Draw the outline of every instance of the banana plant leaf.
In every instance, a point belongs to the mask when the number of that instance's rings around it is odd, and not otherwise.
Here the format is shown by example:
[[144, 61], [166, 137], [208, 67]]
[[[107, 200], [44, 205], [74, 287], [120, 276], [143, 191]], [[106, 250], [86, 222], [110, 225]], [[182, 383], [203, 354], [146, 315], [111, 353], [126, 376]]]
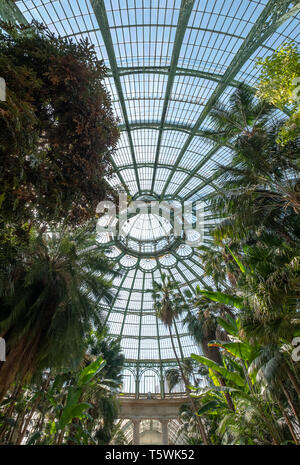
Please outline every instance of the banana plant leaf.
[[200, 416], [204, 414], [204, 413], [211, 414], [217, 414], [216, 410], [220, 407], [220, 406], [219, 402], [215, 400], [211, 400], [205, 404], [198, 410], [197, 415]]
[[243, 298], [236, 296], [230, 295], [219, 291], [215, 291], [201, 290], [201, 294], [213, 301], [227, 305], [233, 306], [234, 307], [238, 309], [240, 309], [244, 308], [244, 302]]
[[77, 418], [81, 419], [87, 417], [86, 410], [87, 410], [93, 406], [91, 404], [86, 402], [81, 402], [83, 403], [78, 403], [74, 405], [72, 405], [66, 406], [63, 410], [59, 423], [59, 428], [62, 429], [74, 419]]
[[78, 386], [82, 386], [88, 384], [91, 380], [97, 374], [103, 369], [106, 364], [106, 363], [101, 356], [98, 359], [93, 362], [81, 371], [80, 375], [79, 375], [77, 384]]
[[258, 353], [258, 351], [257, 347], [251, 346], [249, 344], [241, 342], [224, 342], [222, 343], [216, 343], [208, 344], [209, 347], [218, 347], [224, 349], [234, 356], [234, 357], [242, 359], [242, 360], [252, 362], [253, 359], [257, 357]]
[[235, 337], [238, 337], [239, 327], [240, 327], [240, 323], [239, 319], [236, 319], [236, 320], [232, 318], [228, 315], [226, 320], [220, 317], [217, 318], [219, 325], [225, 329], [227, 333]]
[[242, 263], [232, 251], [226, 244], [226, 247], [229, 252], [230, 253], [237, 264], [241, 272], [244, 273], [246, 272], [246, 270], [243, 264]]
[[230, 381], [231, 381], [238, 386], [243, 386], [245, 385], [245, 381], [238, 373], [229, 371], [225, 367], [221, 366], [209, 359], [205, 357], [198, 355], [194, 354], [191, 354], [191, 357], [201, 364], [203, 364], [209, 368], [219, 373], [225, 378]]

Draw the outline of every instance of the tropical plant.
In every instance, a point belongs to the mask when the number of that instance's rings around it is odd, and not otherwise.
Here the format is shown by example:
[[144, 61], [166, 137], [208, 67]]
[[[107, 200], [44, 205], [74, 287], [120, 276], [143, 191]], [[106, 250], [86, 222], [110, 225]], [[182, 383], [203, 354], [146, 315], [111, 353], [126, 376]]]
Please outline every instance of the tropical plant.
[[115, 149], [119, 134], [116, 120], [113, 114], [110, 97], [102, 82], [107, 73], [103, 63], [97, 60], [95, 49], [86, 41], [81, 40], [74, 42], [66, 38], [57, 37], [44, 27], [34, 23], [28, 26], [12, 26], [8, 24], [1, 24], [8, 32], [0, 32], [0, 59], [1, 75], [6, 81], [6, 100], [0, 102], [0, 121], [1, 190], [0, 228], [5, 236], [10, 226], [18, 236], [22, 234], [23, 224], [35, 224], [52, 222], [78, 225], [95, 216], [96, 206], [101, 200], [114, 197], [114, 192], [107, 181], [111, 171], [110, 155]]
[[276, 143], [276, 137], [278, 133], [278, 124], [271, 118], [273, 109], [264, 102], [257, 101], [247, 88], [242, 86], [230, 97], [230, 104], [228, 108], [217, 106], [212, 113], [212, 118], [215, 123], [215, 129], [208, 132], [218, 138], [227, 135], [232, 138], [231, 147], [233, 151], [232, 161], [226, 166], [220, 165], [216, 170], [216, 175], [222, 188], [210, 196], [211, 208], [225, 218], [215, 229], [214, 234], [218, 240], [227, 239], [234, 242], [255, 237], [261, 230], [271, 232], [292, 244], [299, 241], [299, 210], [300, 206], [299, 187], [299, 178], [298, 149], [296, 141], [292, 142], [282, 147]]
[[257, 93], [258, 97], [268, 101], [282, 110], [287, 106], [292, 114], [281, 128], [279, 132], [277, 142], [284, 146], [290, 141], [296, 139], [299, 135], [300, 117], [299, 96], [297, 95], [299, 91], [300, 71], [300, 55], [297, 45], [291, 41], [283, 44], [275, 50], [272, 55], [268, 56], [263, 60], [260, 58], [257, 59], [257, 64], [260, 68], [261, 73], [257, 87]]
[[[0, 407], [3, 414], [0, 420], [0, 443], [9, 444], [107, 444], [111, 441], [122, 441], [121, 434], [117, 426], [116, 420], [118, 416], [118, 402], [116, 396], [119, 391], [121, 379], [120, 374], [123, 366], [120, 348], [116, 342], [106, 335], [107, 331], [105, 327], [101, 333], [92, 332], [91, 337], [101, 343], [106, 349], [102, 352], [110, 353], [110, 348], [114, 355], [109, 364], [103, 361], [102, 355], [96, 356], [90, 353], [90, 342], [80, 366], [72, 369], [46, 370], [33, 382], [26, 384], [17, 382], [14, 386], [6, 395]], [[95, 343], [93, 349], [94, 354], [96, 350]]]
[[[203, 356], [191, 355], [194, 359], [208, 367], [213, 384], [205, 388], [195, 389], [195, 397], [200, 400], [202, 405], [198, 412], [199, 415], [217, 416], [221, 419], [216, 432], [217, 438], [221, 439], [222, 443], [253, 444], [263, 444], [272, 443], [277, 445], [291, 440], [298, 444], [299, 440], [297, 430], [299, 399], [295, 403], [287, 389], [283, 384], [284, 374], [279, 368], [282, 356], [266, 347], [258, 345], [253, 345], [244, 340], [238, 339], [240, 324], [239, 319], [230, 322], [220, 319], [219, 323], [228, 331], [233, 339], [228, 342], [216, 342], [212, 344], [223, 349], [223, 364], [219, 365]], [[235, 410], [229, 409], [222, 398], [229, 391], [235, 406]], [[226, 380], [227, 387], [219, 385], [217, 373], [221, 374]], [[273, 389], [279, 381], [281, 389]]]
[[1, 336], [6, 340], [7, 354], [6, 361], [0, 364], [0, 400], [2, 398], [13, 381], [29, 381], [33, 374], [47, 368], [57, 368], [80, 362], [85, 350], [85, 338], [94, 324], [101, 327], [102, 321], [99, 302], [104, 299], [108, 302], [112, 299], [111, 280], [115, 273], [111, 264], [95, 241], [95, 236], [88, 231], [80, 230], [72, 233], [65, 230], [48, 233], [32, 233], [28, 246], [20, 251], [20, 255], [11, 262], [10, 268], [1, 270], [2, 277], [1, 298], [0, 329]]
[[[175, 357], [177, 362], [181, 377], [185, 385], [187, 394], [189, 391], [189, 382], [184, 371], [183, 367], [176, 350], [171, 328], [175, 320], [187, 307], [187, 305], [182, 295], [179, 290], [177, 282], [171, 280], [170, 277], [162, 273], [161, 276], [161, 282], [153, 281], [153, 287], [152, 296], [154, 303], [154, 307], [157, 316], [164, 324], [169, 329], [170, 339]], [[205, 428], [200, 418], [198, 418], [198, 424], [202, 439], [204, 444], [208, 444], [208, 440]], [[190, 399], [194, 413], [196, 413], [196, 405], [192, 398]], [[182, 362], [183, 360], [183, 353], [182, 355]]]
[[[217, 290], [221, 287], [235, 287], [238, 278], [239, 270], [235, 263], [229, 248], [228, 248], [227, 244], [214, 240], [214, 245], [207, 246], [207, 245], [198, 246], [199, 258], [204, 269], [204, 275], [212, 279]], [[231, 249], [233, 249], [235, 245], [230, 244]]]
[[[208, 135], [229, 144], [233, 152], [232, 163], [217, 168], [219, 189], [210, 195], [210, 208], [221, 216], [221, 220], [212, 231], [213, 241], [199, 248], [199, 257], [206, 276], [212, 278], [215, 288], [201, 288], [197, 286], [194, 293], [187, 291], [186, 296], [190, 308], [184, 319], [188, 329], [204, 352], [204, 356], [192, 354], [193, 359], [208, 371], [206, 385], [190, 387], [197, 402], [198, 415], [203, 418], [210, 442], [214, 444], [300, 444], [299, 426], [300, 399], [299, 364], [292, 356], [294, 337], [300, 334], [299, 304], [300, 292], [299, 258], [300, 254], [299, 241], [300, 236], [299, 209], [299, 172], [298, 149], [295, 139], [279, 146], [277, 139], [282, 127], [272, 118], [273, 108], [264, 101], [257, 101], [245, 86], [241, 86], [231, 97], [228, 107], [216, 106], [211, 115], [215, 125]], [[198, 441], [192, 426], [186, 417], [183, 428], [188, 439]]]

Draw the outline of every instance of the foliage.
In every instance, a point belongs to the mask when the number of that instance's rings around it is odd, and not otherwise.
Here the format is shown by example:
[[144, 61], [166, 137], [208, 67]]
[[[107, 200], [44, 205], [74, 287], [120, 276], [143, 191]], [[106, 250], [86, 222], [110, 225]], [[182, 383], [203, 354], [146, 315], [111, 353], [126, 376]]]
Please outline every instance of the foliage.
[[[9, 415], [0, 420], [0, 438], [2, 444], [12, 443], [17, 444], [106, 444], [112, 441], [120, 441], [124, 443], [116, 424], [118, 409], [116, 394], [119, 388], [121, 367], [111, 363], [110, 373], [115, 373], [115, 378], [106, 378], [108, 373], [106, 363], [101, 356], [95, 358], [87, 351], [82, 362], [83, 366], [69, 370], [63, 369], [56, 371], [50, 370], [43, 371], [42, 379], [27, 385], [18, 384], [10, 391], [1, 405], [1, 409]], [[105, 343], [107, 348], [111, 347], [116, 352], [113, 341], [106, 336], [106, 330], [97, 335]]]
[[[218, 427], [214, 430], [214, 438], [217, 443], [228, 444], [281, 444], [291, 441], [298, 442], [293, 416], [296, 411], [296, 422], [300, 405], [299, 399], [291, 397], [285, 373], [290, 370], [285, 367], [288, 362], [285, 354], [273, 349], [270, 353], [270, 348], [259, 345], [254, 345], [244, 340], [236, 339], [236, 331], [234, 327], [232, 332], [235, 336], [235, 342], [218, 343], [217, 345], [224, 350], [223, 359], [223, 366], [219, 366], [205, 357], [191, 355], [194, 359], [208, 367], [213, 384], [205, 388], [196, 389], [193, 394], [200, 403], [198, 414], [207, 418], [208, 424], [215, 423], [217, 418]], [[222, 396], [229, 392], [234, 403], [234, 410], [229, 409]], [[213, 373], [217, 372], [221, 373], [227, 383], [226, 388], [220, 385]], [[282, 413], [287, 424], [282, 423]], [[281, 388], [281, 393], [278, 389], [278, 383]], [[228, 325], [223, 326], [228, 329]]]
[[105, 87], [106, 68], [97, 58], [95, 50], [86, 40], [72, 41], [67, 38], [56, 37], [43, 26], [33, 23], [29, 26], [21, 25], [1, 24], [0, 41], [0, 59], [1, 75], [6, 81], [6, 101], [0, 103], [0, 154], [1, 158], [0, 227], [0, 335], [6, 339], [6, 362], [0, 362], [0, 436], [2, 444], [107, 444], [116, 435], [122, 440], [115, 423], [118, 412], [117, 395], [122, 378], [121, 374], [124, 358], [120, 351], [120, 341], [108, 337], [101, 313], [102, 302], [108, 304], [112, 301], [111, 281], [118, 274], [98, 243], [94, 232], [96, 205], [103, 199], [115, 199], [116, 193], [108, 182], [112, 169], [110, 161], [119, 137], [118, 123], [113, 114], [110, 96]]
[[[212, 113], [216, 128], [209, 132], [211, 136], [222, 141], [231, 135], [232, 163], [217, 168], [219, 190], [210, 196], [210, 208], [222, 218], [212, 231], [213, 237], [211, 244], [199, 247], [198, 256], [206, 276], [212, 279], [215, 288], [196, 286], [194, 292], [186, 291], [189, 309], [184, 320], [190, 333], [201, 347], [204, 355], [191, 354], [201, 369], [206, 368], [206, 385], [195, 383], [190, 389], [210, 442], [214, 444], [299, 444], [300, 412], [299, 363], [292, 359], [293, 339], [300, 331], [299, 307], [300, 289], [299, 166], [297, 141], [291, 141], [283, 146], [277, 143], [278, 135], [282, 127], [273, 118], [273, 109], [264, 102], [257, 102], [244, 85], [230, 98], [229, 107], [216, 106]], [[185, 416], [180, 438], [194, 443], [200, 437], [189, 418]]]
[[[215, 170], [222, 188], [211, 195], [211, 206], [213, 210], [224, 218], [213, 232], [216, 242], [222, 244], [230, 253], [231, 243], [238, 243], [242, 240], [257, 239], [260, 233], [274, 234], [293, 244], [299, 241], [300, 226], [298, 213], [300, 209], [298, 147], [297, 142], [291, 142], [283, 147], [277, 144], [278, 126], [270, 117], [270, 110], [261, 104], [261, 112], [254, 121], [252, 115], [256, 104], [252, 95], [242, 87], [233, 94], [229, 107], [225, 112], [218, 108], [214, 111], [214, 118], [223, 132], [235, 134], [235, 142], [233, 146], [232, 161], [226, 165], [221, 165]], [[239, 104], [239, 120], [244, 114], [244, 123], [238, 126], [235, 121]], [[220, 133], [217, 124], [216, 136]]]
[[260, 58], [257, 59], [257, 64], [260, 68], [260, 78], [257, 86], [258, 90], [257, 94], [259, 98], [269, 101], [273, 105], [283, 109], [285, 105], [289, 105], [296, 106], [295, 91], [296, 84], [295, 79], [300, 76], [300, 54], [295, 43], [289, 42], [282, 45], [271, 55], [266, 57], [264, 60]]
[[66, 366], [70, 363], [78, 364], [85, 350], [84, 339], [91, 329], [92, 323], [101, 328], [102, 323], [101, 314], [97, 302], [103, 299], [109, 302], [112, 298], [110, 278], [104, 276], [115, 276], [113, 266], [103, 254], [103, 249], [96, 245], [94, 236], [89, 231], [79, 230], [73, 233], [64, 230], [51, 233], [32, 233], [27, 248], [23, 247], [11, 263], [9, 268], [3, 267], [1, 271], [2, 278], [0, 323], [1, 333], [6, 339], [7, 354], [6, 361], [0, 368], [0, 392], [2, 397], [11, 383], [18, 377], [19, 380], [28, 379], [35, 373], [45, 368]]
[[0, 152], [2, 169], [0, 175], [2, 189], [1, 196], [1, 234], [6, 235], [10, 226], [20, 236], [24, 224], [53, 223], [63, 223], [75, 226], [81, 224], [94, 217], [97, 204], [103, 199], [114, 198], [114, 192], [105, 179], [111, 172], [110, 157], [116, 146], [119, 134], [116, 121], [113, 115], [110, 97], [103, 84], [107, 72], [103, 64], [97, 60], [94, 48], [86, 41], [73, 42], [67, 38], [56, 37], [41, 25], [31, 24], [29, 31], [27, 26], [13, 27], [3, 24], [10, 34], [0, 32], [0, 59], [1, 75], [6, 81], [7, 97], [5, 102], [0, 102]]
[[300, 54], [295, 43], [291, 42], [282, 44], [274, 53], [263, 60], [260, 57], [257, 61], [257, 65], [259, 65], [261, 73], [257, 88], [257, 93], [258, 97], [268, 101], [282, 110], [287, 106], [291, 109], [291, 116], [280, 129], [277, 140], [282, 145], [286, 145], [289, 141], [294, 140], [299, 136], [300, 112], [299, 101], [300, 63]]
[[[173, 372], [169, 373], [168, 378], [170, 388], [173, 388], [181, 378], [184, 383], [187, 395], [189, 395], [189, 386], [188, 373], [186, 373], [185, 365], [181, 348], [181, 361], [177, 353], [171, 328], [175, 320], [180, 314], [188, 309], [188, 305], [179, 289], [179, 284], [163, 273], [161, 275], [161, 282], [153, 281], [153, 287], [152, 296], [157, 317], [161, 320], [168, 329], [173, 350], [178, 365], [179, 375], [177, 375]], [[204, 428], [201, 419], [197, 418], [196, 419], [203, 443], [208, 445], [208, 439]], [[190, 403], [195, 416], [196, 413], [196, 407], [192, 398], [190, 396]], [[177, 381], [175, 384], [174, 375], [176, 376]]]

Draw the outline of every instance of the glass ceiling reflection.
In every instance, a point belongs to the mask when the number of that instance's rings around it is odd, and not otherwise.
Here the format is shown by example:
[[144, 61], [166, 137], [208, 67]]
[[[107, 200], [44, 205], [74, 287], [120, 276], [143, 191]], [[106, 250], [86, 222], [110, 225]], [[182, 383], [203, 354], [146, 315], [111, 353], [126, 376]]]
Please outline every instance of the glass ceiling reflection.
[[[240, 81], [254, 88], [260, 73], [254, 64], [257, 57], [265, 57], [287, 40], [298, 40], [300, 3], [283, 0], [194, 0], [57, 0], [24, 0], [14, 2], [19, 10], [5, 11], [5, 15], [20, 22], [35, 20], [45, 23], [55, 34], [71, 37], [76, 41], [86, 38], [95, 45], [98, 56], [107, 65], [108, 73], [105, 83], [111, 95], [115, 113], [119, 119], [121, 134], [117, 150], [112, 160], [116, 175], [111, 181], [113, 186], [123, 188], [132, 197], [150, 194], [159, 199], [206, 200], [219, 185], [214, 171], [217, 162], [227, 164], [233, 156], [229, 141], [223, 146], [203, 136], [203, 130], [213, 126], [208, 113], [217, 101], [225, 104]], [[103, 239], [103, 243], [113, 245], [109, 255], [117, 261], [122, 274], [114, 281], [115, 295], [113, 305], [104, 312], [112, 334], [122, 335], [122, 346], [127, 359], [133, 361], [158, 361], [175, 359], [166, 328], [156, 319], [150, 292], [153, 278], [160, 281], [162, 271], [178, 281], [180, 289], [194, 288], [197, 283], [210, 284], [203, 276], [201, 264], [194, 249], [180, 242], [161, 254], [152, 254], [153, 250], [147, 250], [147, 240], [163, 236], [156, 219], [145, 216], [133, 218], [128, 226], [130, 239], [144, 245], [144, 249], [126, 248]], [[173, 330], [179, 354], [186, 357], [197, 350], [182, 323], [178, 320]], [[209, 242], [209, 230], [215, 221], [206, 208], [204, 241]]]

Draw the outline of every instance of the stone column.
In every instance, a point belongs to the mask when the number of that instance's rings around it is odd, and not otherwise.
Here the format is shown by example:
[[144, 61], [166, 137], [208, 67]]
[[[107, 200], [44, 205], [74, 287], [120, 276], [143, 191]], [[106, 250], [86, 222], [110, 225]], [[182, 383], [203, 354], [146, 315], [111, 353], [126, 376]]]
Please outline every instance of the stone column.
[[163, 445], [167, 445], [169, 444], [168, 437], [168, 419], [162, 419], [164, 420], [160, 420], [162, 427], [162, 443]]
[[134, 418], [132, 419], [133, 427], [133, 444], [135, 445], [139, 445], [140, 443], [140, 420], [136, 418]]

